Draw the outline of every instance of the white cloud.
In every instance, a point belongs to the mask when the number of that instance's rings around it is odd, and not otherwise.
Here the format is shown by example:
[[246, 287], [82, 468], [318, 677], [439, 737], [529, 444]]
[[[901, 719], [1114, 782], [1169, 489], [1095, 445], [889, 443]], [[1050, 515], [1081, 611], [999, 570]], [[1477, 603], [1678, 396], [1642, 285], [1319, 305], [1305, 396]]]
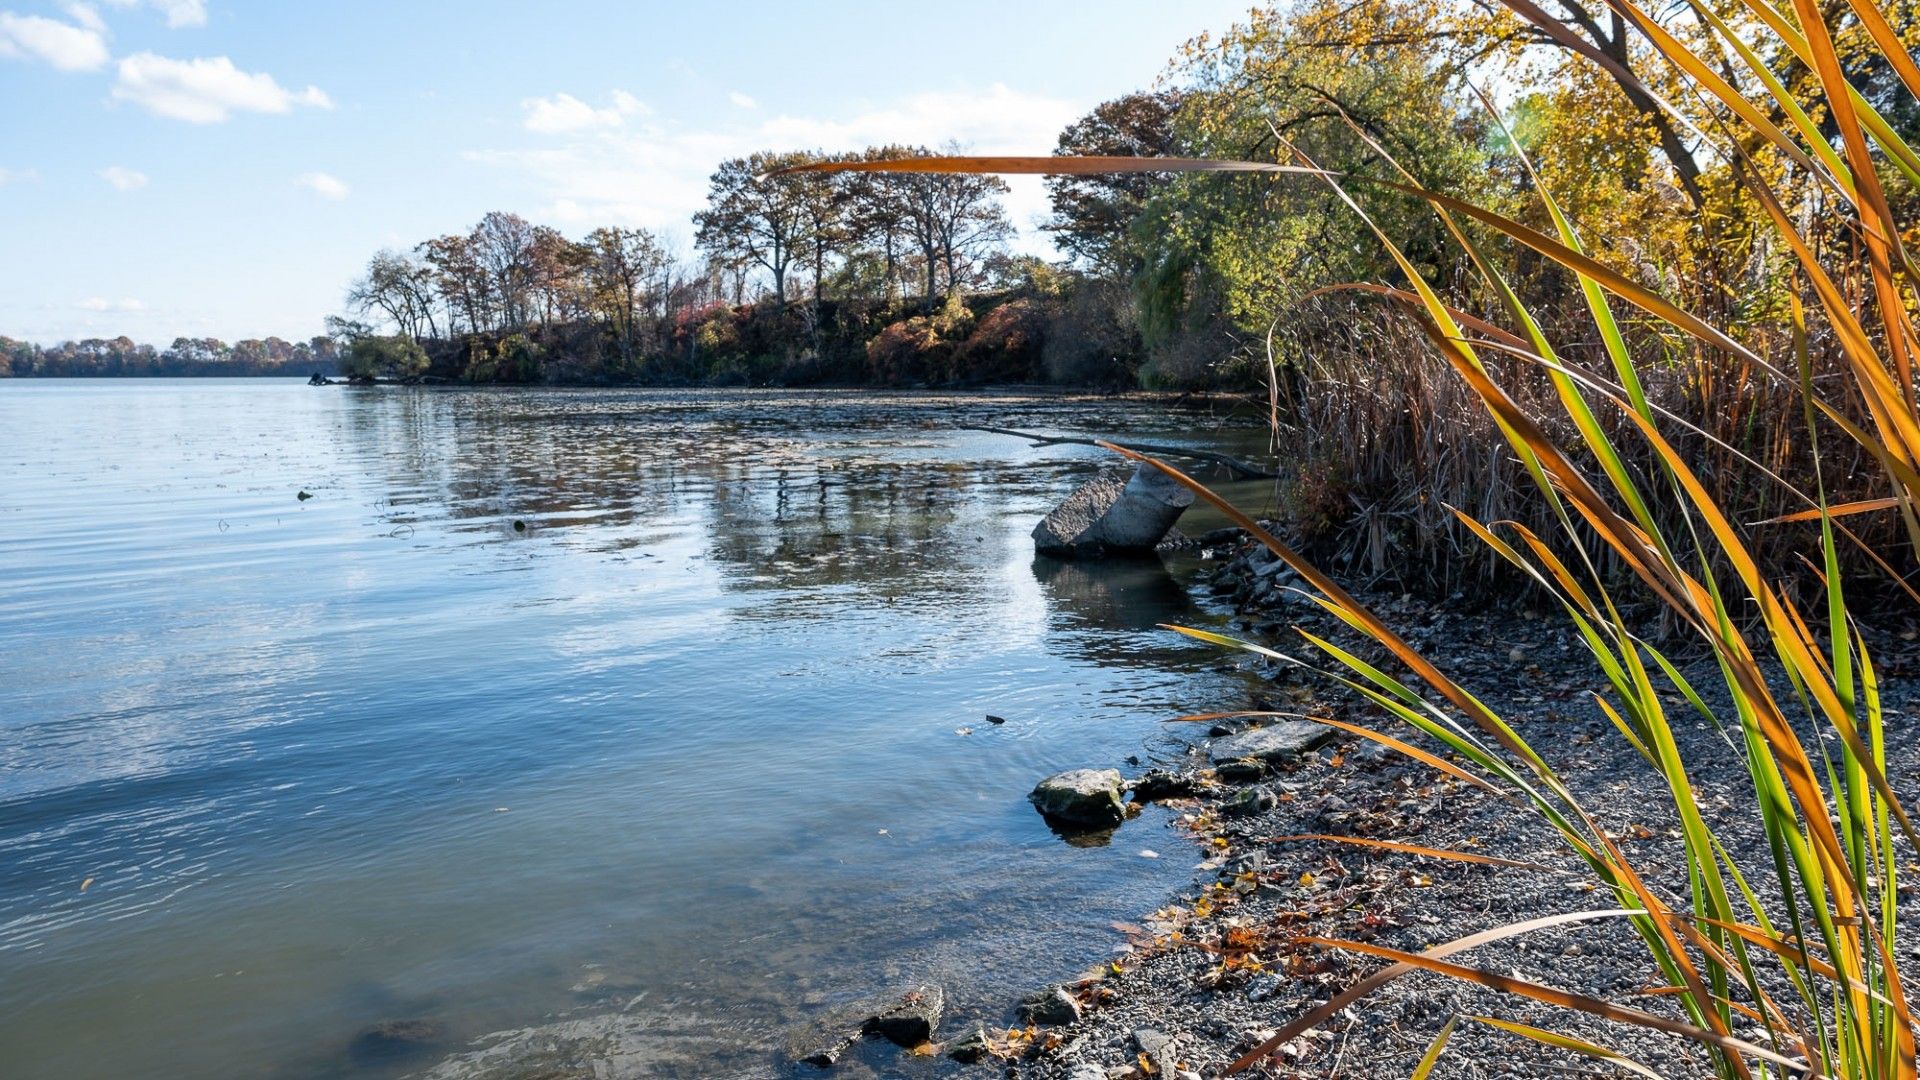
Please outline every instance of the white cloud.
[[643, 103], [625, 91], [616, 91], [612, 96], [614, 105], [604, 108], [596, 108], [567, 93], [558, 93], [549, 98], [530, 98], [522, 100], [523, 125], [527, 130], [543, 134], [557, 134], [622, 127], [629, 115], [641, 115], [647, 111]]
[[[1059, 131], [1085, 110], [1080, 104], [994, 85], [983, 91], [920, 94], [839, 117], [780, 116], [691, 130], [657, 120], [571, 129], [567, 138], [534, 149], [475, 151], [468, 159], [526, 174], [548, 199], [540, 214], [556, 224], [572, 227], [600, 225], [684, 226], [691, 215], [704, 206], [709, 176], [721, 161], [760, 150], [842, 151], [892, 143], [936, 147], [955, 140], [980, 153], [1048, 154], [1055, 145]], [[1040, 177], [1011, 177], [1005, 204], [1010, 217], [1023, 231], [1020, 249], [1046, 254], [1051, 242], [1031, 226], [1046, 213], [1048, 203]]]
[[732, 91], [728, 96], [730, 102], [737, 107], [750, 110], [758, 108], [758, 103], [753, 97], [738, 91]]
[[[208, 19], [204, 0], [145, 0], [145, 4], [163, 14], [167, 25], [172, 28], [204, 25]], [[113, 6], [124, 9], [139, 6], [143, 0], [108, 0]]]
[[341, 180], [325, 172], [308, 172], [296, 177], [293, 182], [297, 186], [308, 188], [323, 198], [333, 201], [346, 199], [350, 192], [349, 186]]
[[0, 56], [18, 59], [38, 59], [62, 71], [94, 71], [104, 66], [110, 57], [104, 38], [98, 29], [66, 23], [39, 16], [25, 16], [10, 12], [0, 12]]
[[168, 26], [174, 28], [205, 25], [207, 18], [204, 0], [152, 0], [152, 5], [164, 14]]
[[106, 24], [92, 4], [70, 1], [62, 4], [62, 8], [74, 22], [87, 29], [99, 34], [105, 34], [107, 30]]
[[312, 85], [297, 93], [284, 88], [270, 74], [241, 72], [227, 56], [178, 60], [143, 52], [120, 60], [112, 94], [115, 99], [132, 102], [159, 116], [202, 124], [223, 122], [234, 112], [287, 113], [296, 105], [331, 109], [332, 103], [325, 93]]
[[95, 296], [86, 298], [75, 305], [79, 309], [96, 312], [132, 312], [145, 310], [147, 305], [138, 299], [126, 298], [116, 301], [103, 297]]
[[136, 190], [147, 185], [150, 179], [146, 174], [123, 166], [115, 165], [101, 169], [98, 175], [112, 186], [124, 192]]

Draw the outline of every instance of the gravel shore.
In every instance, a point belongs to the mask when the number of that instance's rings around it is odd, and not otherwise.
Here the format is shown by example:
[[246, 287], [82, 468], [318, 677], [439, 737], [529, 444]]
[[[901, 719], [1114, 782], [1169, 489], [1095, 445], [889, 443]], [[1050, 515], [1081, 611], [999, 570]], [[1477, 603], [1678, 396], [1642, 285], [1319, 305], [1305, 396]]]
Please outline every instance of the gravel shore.
[[[1380, 960], [1293, 942], [1303, 936], [1360, 940], [1410, 951], [1535, 916], [1615, 907], [1613, 899], [1530, 809], [1347, 734], [1253, 780], [1231, 783], [1210, 767], [1208, 744], [1230, 734], [1227, 727], [1195, 724], [1190, 759], [1178, 774], [1198, 786], [1173, 801], [1175, 836], [1145, 840], [1174, 857], [1189, 852], [1197, 867], [1192, 889], [1115, 931], [1127, 942], [1110, 967], [1065, 985], [1081, 1016], [1063, 1024], [989, 1033], [1005, 1075], [1033, 1080], [1111, 1080], [1146, 1076], [1213, 1077], [1276, 1029], [1382, 965]], [[1460, 614], [1458, 605], [1369, 595], [1377, 612], [1518, 729], [1565, 779], [1598, 823], [1617, 838], [1649, 883], [1678, 903], [1687, 893], [1686, 869], [1670, 794], [1591, 701], [1604, 680], [1570, 627], [1556, 616], [1513, 608]], [[1388, 985], [1243, 1075], [1278, 1077], [1407, 1077], [1448, 1016], [1492, 1016], [1541, 1026], [1617, 1049], [1666, 1077], [1710, 1076], [1706, 1055], [1687, 1041], [1597, 1020], [1426, 973]], [[1475, 949], [1456, 960], [1655, 1012], [1674, 1013], [1670, 1004], [1644, 993], [1660, 983], [1643, 943], [1618, 920], [1566, 926]], [[1668, 712], [1704, 811], [1764, 899], [1771, 889], [1768, 857], [1739, 748], [1675, 694]], [[1290, 589], [1290, 573], [1243, 549], [1222, 560], [1211, 587], [1243, 613], [1236, 622], [1249, 636], [1305, 658], [1310, 650], [1286, 628], [1297, 623], [1326, 635], [1345, 629]], [[1480, 1078], [1628, 1075], [1618, 1067], [1463, 1021], [1433, 1076]], [[1909, 623], [1870, 633], [1888, 714], [1889, 776], [1904, 801], [1916, 790], [1920, 656]], [[1344, 719], [1401, 736], [1409, 729], [1326, 681], [1275, 666], [1266, 708]], [[1296, 836], [1339, 835], [1466, 851], [1529, 866], [1474, 865]], [[1677, 647], [1671, 655], [1703, 693], [1721, 681], [1709, 656]], [[1902, 883], [1900, 907], [1908, 918], [1915, 887]], [[1907, 851], [1901, 862], [1920, 884], [1920, 867]], [[1901, 932], [1899, 955], [1910, 955], [1916, 940]]]

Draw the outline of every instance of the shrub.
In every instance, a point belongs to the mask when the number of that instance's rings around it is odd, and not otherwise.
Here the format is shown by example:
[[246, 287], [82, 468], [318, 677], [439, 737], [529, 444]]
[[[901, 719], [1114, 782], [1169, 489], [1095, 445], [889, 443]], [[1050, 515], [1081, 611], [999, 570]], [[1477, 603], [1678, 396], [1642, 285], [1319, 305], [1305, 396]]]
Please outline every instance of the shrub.
[[955, 353], [956, 378], [973, 383], [1029, 382], [1038, 379], [1050, 316], [1038, 300], [1024, 297], [1002, 303], [985, 314]]
[[356, 379], [391, 378], [410, 379], [427, 371], [429, 365], [428, 356], [418, 342], [407, 336], [362, 336], [354, 339], [348, 346], [346, 367], [349, 377]]

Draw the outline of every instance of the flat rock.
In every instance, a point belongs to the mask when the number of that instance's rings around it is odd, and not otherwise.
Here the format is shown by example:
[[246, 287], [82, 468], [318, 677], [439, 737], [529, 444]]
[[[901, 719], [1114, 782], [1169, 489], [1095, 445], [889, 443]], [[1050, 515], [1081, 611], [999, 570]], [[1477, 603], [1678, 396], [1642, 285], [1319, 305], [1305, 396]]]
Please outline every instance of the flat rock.
[[1041, 814], [1057, 821], [1093, 827], [1114, 826], [1125, 819], [1125, 807], [1122, 796], [1124, 781], [1118, 770], [1079, 769], [1059, 773], [1041, 780], [1028, 798]]
[[824, 1069], [832, 1066], [863, 1036], [865, 1024], [872, 1017], [873, 1009], [865, 1004], [836, 1008], [791, 1033], [786, 1038], [785, 1055], [790, 1060]]
[[1174, 1039], [1158, 1029], [1150, 1027], [1140, 1027], [1133, 1032], [1133, 1037], [1141, 1052], [1147, 1057], [1154, 1067], [1155, 1073], [1163, 1076], [1170, 1075], [1174, 1064]]
[[1215, 742], [1210, 749], [1211, 760], [1217, 764], [1245, 759], [1253, 759], [1269, 766], [1289, 763], [1311, 750], [1331, 740], [1335, 733], [1333, 728], [1306, 721], [1283, 720], [1265, 727], [1251, 730]]
[[1228, 783], [1250, 783], [1259, 779], [1266, 773], [1266, 766], [1257, 759], [1249, 758], [1242, 758], [1221, 762], [1216, 769], [1216, 775], [1219, 780]]

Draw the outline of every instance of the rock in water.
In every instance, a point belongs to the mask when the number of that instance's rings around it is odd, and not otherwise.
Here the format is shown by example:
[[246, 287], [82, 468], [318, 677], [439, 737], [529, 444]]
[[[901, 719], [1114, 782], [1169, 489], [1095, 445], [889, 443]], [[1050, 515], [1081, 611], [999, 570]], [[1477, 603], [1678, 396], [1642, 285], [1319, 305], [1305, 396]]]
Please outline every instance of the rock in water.
[[937, 985], [923, 985], [898, 996], [875, 999], [831, 1009], [813, 1021], [788, 1034], [785, 1051], [787, 1059], [825, 1069], [831, 1067], [864, 1035], [878, 1035], [909, 1049], [930, 1042], [944, 1007], [944, 991]]
[[963, 1063], [977, 1063], [989, 1057], [994, 1050], [984, 1026], [976, 1025], [970, 1034], [954, 1043], [948, 1051], [948, 1057]]
[[1125, 807], [1122, 799], [1123, 779], [1117, 770], [1080, 769], [1059, 773], [1042, 780], [1030, 795], [1030, 801], [1044, 816], [1070, 824], [1097, 827], [1113, 826], [1125, 819]]
[[1250, 759], [1272, 766], [1288, 763], [1332, 738], [1335, 731], [1326, 726], [1306, 721], [1282, 721], [1266, 727], [1255, 729], [1218, 741], [1211, 746], [1210, 755], [1215, 764]]
[[364, 1067], [388, 1065], [424, 1055], [441, 1047], [446, 1039], [446, 1027], [438, 1021], [426, 1019], [396, 1019], [381, 1022], [361, 1031], [349, 1046], [349, 1055], [355, 1064]]
[[882, 1036], [902, 1047], [914, 1048], [930, 1041], [944, 1008], [944, 992], [938, 985], [925, 985], [903, 995], [898, 1003], [872, 1017], [866, 1024], [866, 1031]]
[[860, 1038], [874, 1011], [870, 1002], [833, 1009], [789, 1033], [786, 1039], [785, 1054], [791, 1060], [824, 1069], [833, 1066]]
[[1070, 558], [1096, 557], [1109, 552], [1147, 552], [1153, 550], [1193, 500], [1193, 492], [1144, 463], [1128, 479], [1116, 474], [1100, 475], [1074, 491], [1036, 526], [1032, 534], [1040, 553]]

